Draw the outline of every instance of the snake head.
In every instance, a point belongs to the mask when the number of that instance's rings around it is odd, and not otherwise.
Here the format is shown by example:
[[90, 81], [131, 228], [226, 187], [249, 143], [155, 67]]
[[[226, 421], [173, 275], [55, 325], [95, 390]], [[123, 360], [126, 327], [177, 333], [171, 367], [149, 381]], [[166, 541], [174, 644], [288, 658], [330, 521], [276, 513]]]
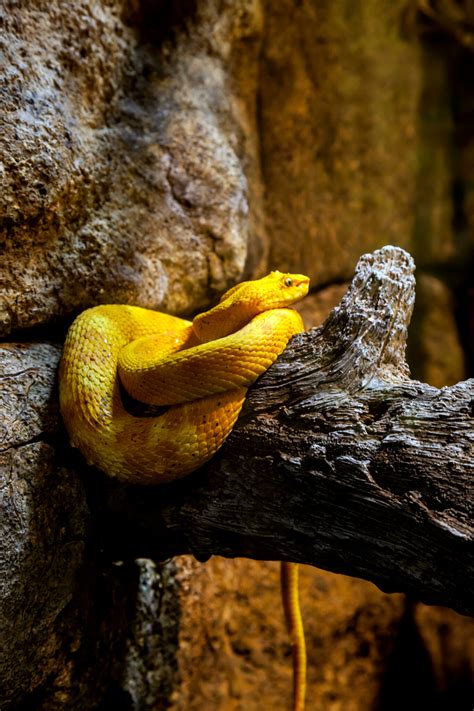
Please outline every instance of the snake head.
[[284, 273], [277, 271], [272, 271], [267, 276], [255, 281], [245, 283], [251, 285], [250, 292], [255, 288], [256, 308], [260, 309], [256, 313], [275, 308], [284, 308], [298, 301], [308, 294], [309, 286], [309, 277], [300, 274]]
[[261, 279], [243, 282], [234, 286], [223, 295], [219, 303], [213, 308], [206, 312], [195, 317], [193, 327], [196, 335], [203, 342], [227, 335], [238, 330], [248, 323], [253, 317], [267, 310], [287, 307], [303, 298], [308, 293], [309, 285], [309, 278], [304, 275], [273, 271]]

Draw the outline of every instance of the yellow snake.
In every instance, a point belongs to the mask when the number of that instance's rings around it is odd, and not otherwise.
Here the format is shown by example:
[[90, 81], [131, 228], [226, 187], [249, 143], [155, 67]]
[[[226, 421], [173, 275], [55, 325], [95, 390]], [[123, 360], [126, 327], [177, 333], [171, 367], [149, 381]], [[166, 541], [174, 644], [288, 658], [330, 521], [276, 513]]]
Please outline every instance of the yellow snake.
[[[60, 366], [60, 408], [72, 445], [79, 448], [89, 464], [95, 465], [109, 475], [134, 483], [157, 484], [180, 478], [198, 468], [215, 454], [232, 430], [246, 396], [247, 389], [276, 359], [294, 334], [304, 329], [300, 314], [288, 307], [308, 293], [309, 277], [275, 271], [261, 279], [240, 283], [226, 292], [215, 307], [189, 321], [162, 313], [127, 305], [101, 305], [88, 309], [78, 316], [68, 331]], [[282, 563], [282, 588], [286, 618], [292, 642], [294, 661], [294, 711], [303, 710], [306, 680], [304, 638], [299, 610], [296, 565]], [[137, 417], [129, 413], [123, 403], [121, 388], [141, 403], [164, 406], [164, 412], [156, 417]]]

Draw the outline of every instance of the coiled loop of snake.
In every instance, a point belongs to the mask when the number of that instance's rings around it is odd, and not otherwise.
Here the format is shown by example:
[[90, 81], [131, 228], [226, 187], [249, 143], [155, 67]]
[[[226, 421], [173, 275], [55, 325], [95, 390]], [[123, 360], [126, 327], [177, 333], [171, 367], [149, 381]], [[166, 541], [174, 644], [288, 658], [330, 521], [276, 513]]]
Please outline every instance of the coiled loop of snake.
[[[247, 389], [276, 359], [292, 336], [303, 329], [302, 317], [288, 306], [307, 294], [309, 281], [306, 276], [273, 272], [260, 280], [241, 283], [226, 292], [217, 306], [189, 321], [138, 307], [123, 305], [100, 305], [87, 310], [76, 319], [68, 331], [60, 367], [60, 409], [73, 446], [77, 446], [89, 462], [110, 475], [135, 483], [156, 484], [180, 478], [201, 466], [217, 452], [233, 428], [246, 396]], [[294, 710], [301, 711], [304, 707], [306, 668], [304, 639], [298, 600], [297, 565], [282, 563], [282, 587], [287, 621], [292, 642], [294, 663]], [[166, 411], [156, 417], [135, 417], [126, 410], [121, 394], [121, 387], [142, 403], [166, 406]]]
[[[67, 336], [60, 368], [60, 407], [72, 444], [80, 449], [88, 461], [112, 476], [137, 483], [155, 484], [179, 478], [198, 468], [218, 450], [232, 429], [244, 401], [248, 386], [272, 364], [293, 334], [304, 329], [301, 317], [293, 310], [285, 307], [304, 296], [308, 289], [308, 277], [273, 272], [266, 277], [237, 285], [227, 292], [216, 307], [196, 317], [193, 322], [138, 307], [122, 305], [102, 305], [86, 310], [72, 324]], [[167, 410], [158, 417], [134, 417], [124, 407], [121, 395], [121, 384], [131, 396], [144, 403], [167, 406]]]

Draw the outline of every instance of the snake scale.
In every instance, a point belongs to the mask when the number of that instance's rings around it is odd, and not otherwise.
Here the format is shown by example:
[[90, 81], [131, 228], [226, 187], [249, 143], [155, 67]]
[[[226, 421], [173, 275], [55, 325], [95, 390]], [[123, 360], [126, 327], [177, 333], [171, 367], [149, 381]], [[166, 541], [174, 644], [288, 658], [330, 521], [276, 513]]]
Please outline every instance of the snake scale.
[[[293, 335], [304, 329], [300, 314], [288, 307], [308, 293], [309, 277], [275, 271], [260, 279], [240, 283], [225, 293], [217, 305], [190, 321], [155, 311], [128, 305], [99, 305], [86, 310], [77, 317], [68, 331], [60, 366], [60, 408], [72, 445], [78, 448], [89, 463], [101, 468], [106, 474], [134, 483], [159, 484], [185, 476], [201, 466], [216, 453], [232, 430], [244, 402], [248, 387], [275, 361]], [[306, 678], [304, 640], [299, 609], [296, 565], [282, 563], [282, 590], [286, 618], [292, 642], [294, 665], [294, 711], [303, 711]], [[163, 412], [155, 417], [136, 417], [123, 404], [122, 389], [141, 403], [163, 406]]]

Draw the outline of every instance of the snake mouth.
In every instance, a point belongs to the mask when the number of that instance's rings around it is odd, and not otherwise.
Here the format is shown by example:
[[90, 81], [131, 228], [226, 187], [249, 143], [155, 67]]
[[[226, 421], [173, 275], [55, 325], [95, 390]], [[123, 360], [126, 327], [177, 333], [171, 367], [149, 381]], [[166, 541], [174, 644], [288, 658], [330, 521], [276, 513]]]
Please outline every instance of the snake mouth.
[[302, 276], [298, 275], [297, 277], [293, 278], [293, 282], [296, 287], [305, 286], [309, 289], [309, 284], [310, 280], [309, 277], [301, 275]]
[[308, 294], [310, 281], [309, 277], [305, 275], [291, 275], [291, 283], [292, 290], [297, 290], [294, 296], [294, 302], [302, 298]]
[[292, 278], [295, 284], [295, 285], [308, 284], [309, 284], [310, 279], [307, 275], [303, 275], [297, 274], [296, 275], [292, 275]]

